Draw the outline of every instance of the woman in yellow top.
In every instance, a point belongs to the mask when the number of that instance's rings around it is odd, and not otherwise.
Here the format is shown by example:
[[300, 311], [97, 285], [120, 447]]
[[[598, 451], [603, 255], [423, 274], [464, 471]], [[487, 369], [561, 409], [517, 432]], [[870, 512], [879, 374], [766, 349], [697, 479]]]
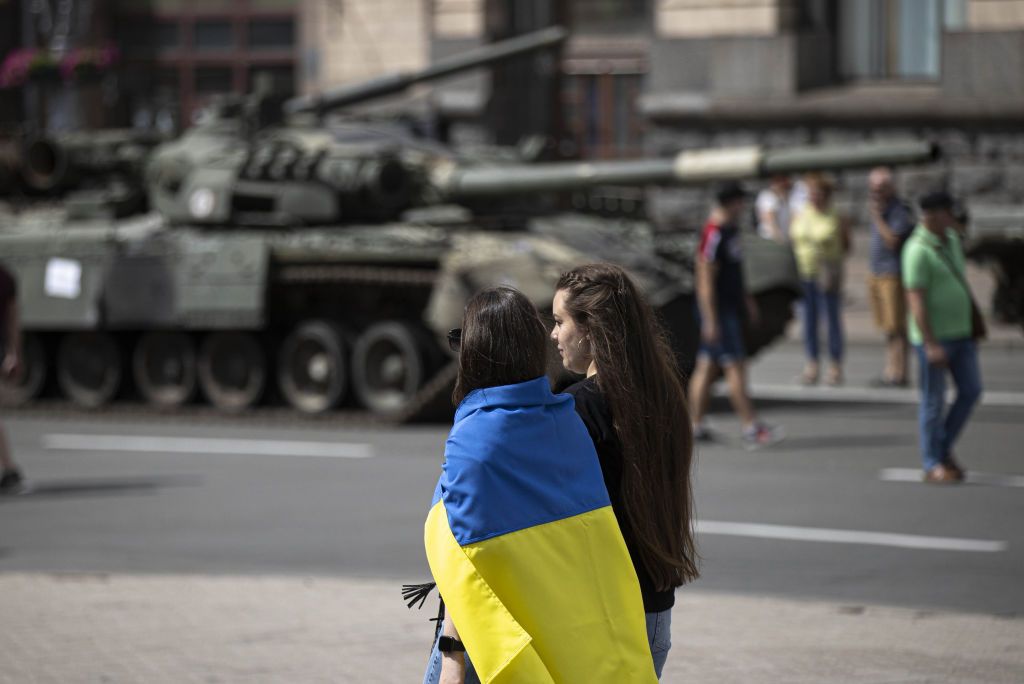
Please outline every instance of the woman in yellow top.
[[804, 342], [807, 361], [801, 379], [804, 384], [815, 384], [819, 375], [818, 313], [823, 308], [827, 322], [829, 355], [831, 364], [825, 381], [832, 386], [842, 383], [843, 332], [840, 307], [841, 299], [843, 261], [850, 248], [850, 223], [838, 214], [832, 203], [833, 184], [823, 175], [814, 174], [807, 176], [808, 202], [792, 221], [790, 235], [804, 292], [803, 305]]

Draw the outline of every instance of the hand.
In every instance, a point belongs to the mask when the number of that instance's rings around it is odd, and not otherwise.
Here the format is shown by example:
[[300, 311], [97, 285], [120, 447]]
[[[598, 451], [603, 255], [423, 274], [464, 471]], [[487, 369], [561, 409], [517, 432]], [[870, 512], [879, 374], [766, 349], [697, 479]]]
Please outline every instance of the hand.
[[714, 345], [718, 343], [719, 339], [719, 333], [717, 323], [712, 320], [704, 322], [702, 329], [702, 339], [709, 345]]
[[938, 367], [948, 367], [948, 357], [942, 345], [936, 342], [925, 342], [925, 349], [926, 357], [929, 364]]
[[0, 364], [0, 376], [7, 380], [16, 380], [20, 378], [21, 364], [20, 359], [17, 353], [11, 352], [4, 356], [2, 364]]
[[883, 205], [881, 199], [872, 197], [869, 202], [868, 206], [870, 217], [877, 222], [882, 218], [883, 210]]
[[464, 684], [466, 675], [466, 669], [464, 653], [447, 653], [442, 655], [442, 661], [439, 684]]

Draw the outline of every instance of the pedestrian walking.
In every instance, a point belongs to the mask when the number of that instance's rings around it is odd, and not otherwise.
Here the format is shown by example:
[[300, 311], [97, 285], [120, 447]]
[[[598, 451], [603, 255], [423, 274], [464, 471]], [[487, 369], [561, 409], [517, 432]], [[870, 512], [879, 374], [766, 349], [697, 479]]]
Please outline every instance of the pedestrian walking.
[[716, 189], [715, 205], [703, 230], [695, 262], [697, 303], [695, 312], [701, 335], [701, 342], [696, 367], [689, 385], [694, 439], [704, 442], [712, 439], [712, 433], [704, 421], [712, 384], [720, 372], [726, 376], [732, 405], [742, 423], [742, 438], [746, 446], [754, 448], [778, 442], [782, 437], [781, 429], [764, 423], [757, 419], [747, 388], [746, 355], [743, 340], [743, 327], [745, 314], [755, 326], [759, 315], [755, 301], [744, 290], [742, 246], [739, 233], [739, 220], [745, 207], [747, 192], [737, 182], [727, 182]]
[[868, 174], [869, 200], [868, 211], [871, 224], [868, 287], [869, 297], [876, 327], [886, 336], [886, 353], [884, 369], [880, 377], [872, 381], [872, 385], [878, 387], [905, 387], [908, 383], [907, 360], [908, 345], [906, 329], [906, 300], [901, 277], [901, 252], [914, 227], [914, 212], [895, 192], [892, 171], [886, 167], [877, 167]]
[[[902, 276], [910, 311], [909, 336], [918, 356], [920, 373], [919, 435], [925, 482], [948, 483], [964, 480], [965, 472], [956, 459], [953, 448], [981, 395], [982, 386], [975, 341], [985, 336], [984, 323], [974, 302], [965, 275], [965, 259], [958, 235], [953, 227], [953, 201], [949, 194], [939, 191], [921, 197], [922, 224], [915, 228], [904, 249], [902, 257]], [[948, 371], [957, 387], [956, 398], [947, 413], [945, 409], [945, 380]]]
[[606, 486], [640, 584], [646, 617], [648, 641], [659, 679], [671, 646], [671, 613], [677, 587], [698, 577], [697, 558], [692, 532], [693, 502], [691, 482], [692, 438], [685, 396], [673, 353], [651, 307], [622, 268], [609, 264], [591, 264], [568, 271], [559, 278], [553, 304], [554, 325], [551, 334], [566, 369], [587, 376], [567, 389], [596, 446]]
[[493, 287], [474, 296], [467, 304], [461, 331], [453, 331], [449, 340], [459, 348], [459, 369], [454, 396], [458, 409], [446, 444], [445, 460], [424, 530], [427, 558], [447, 611], [425, 674], [424, 682], [500, 681], [614, 684], [657, 681], [647, 640], [640, 587], [608, 495], [594, 445], [568, 394], [553, 395], [546, 375], [547, 332], [534, 306], [518, 290]]
[[[16, 382], [21, 369], [21, 342], [20, 319], [17, 301], [17, 285], [13, 275], [0, 263], [0, 382]], [[11, 493], [19, 491], [23, 485], [23, 476], [11, 456], [6, 433], [2, 424], [0, 424], [0, 493]]]
[[819, 312], [823, 311], [827, 325], [830, 364], [825, 383], [833, 386], [841, 384], [843, 379], [842, 366], [844, 347], [844, 337], [841, 312], [842, 284], [844, 272], [844, 260], [850, 246], [850, 228], [848, 220], [840, 216], [832, 202], [833, 187], [831, 181], [818, 173], [807, 176], [808, 203], [796, 216], [791, 227], [791, 237], [803, 291], [802, 307], [803, 317], [803, 333], [806, 363], [800, 379], [805, 384], [815, 384], [819, 377]]

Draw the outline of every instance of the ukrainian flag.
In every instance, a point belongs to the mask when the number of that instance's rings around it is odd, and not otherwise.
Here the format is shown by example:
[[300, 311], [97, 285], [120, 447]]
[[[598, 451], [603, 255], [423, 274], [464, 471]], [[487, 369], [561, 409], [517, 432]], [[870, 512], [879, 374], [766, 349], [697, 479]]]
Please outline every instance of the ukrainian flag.
[[473, 391], [460, 404], [447, 442], [444, 467], [425, 526], [425, 544], [432, 573], [449, 612], [482, 682], [538, 684], [549, 683], [583, 684], [656, 682], [638, 581], [609, 500], [594, 447], [569, 395], [553, 395], [545, 376], [528, 382]]

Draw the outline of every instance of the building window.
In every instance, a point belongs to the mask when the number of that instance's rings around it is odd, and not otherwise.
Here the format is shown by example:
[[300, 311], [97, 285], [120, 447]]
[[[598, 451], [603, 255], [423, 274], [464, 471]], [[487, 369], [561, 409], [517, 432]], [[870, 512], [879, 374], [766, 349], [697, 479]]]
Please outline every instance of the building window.
[[179, 24], [175, 21], [152, 21], [140, 19], [131, 19], [121, 24], [118, 36], [119, 45], [132, 56], [143, 55], [149, 55], [159, 51], [168, 51], [176, 49], [180, 46], [180, 35]]
[[581, 73], [567, 74], [564, 87], [564, 109], [569, 131], [576, 145], [579, 155], [584, 158], [618, 158], [635, 156], [641, 152], [643, 127], [641, 118], [637, 110], [636, 101], [642, 89], [644, 75], [640, 73]]
[[197, 94], [204, 95], [230, 93], [233, 89], [232, 78], [232, 72], [230, 68], [226, 67], [201, 67], [196, 69], [195, 74], [195, 89]]
[[180, 113], [181, 95], [177, 69], [148, 67], [137, 68], [128, 74], [129, 81], [123, 97], [128, 107], [133, 127], [142, 129], [155, 130], [168, 135], [176, 133], [180, 126]]
[[204, 51], [226, 51], [234, 48], [234, 42], [231, 22], [224, 20], [217, 20], [213, 21], [205, 20], [196, 22], [194, 29], [194, 45], [197, 50]]
[[295, 44], [295, 28], [293, 19], [286, 19], [264, 20], [251, 20], [248, 29], [248, 47], [253, 50], [274, 49], [292, 49]]
[[574, 30], [583, 33], [597, 34], [608, 33], [641, 32], [649, 29], [650, 0], [573, 0], [570, 7], [571, 19]]
[[838, 0], [839, 68], [841, 76], [850, 79], [937, 79], [940, 71], [942, 34], [945, 29], [961, 28], [965, 20], [965, 0]]

